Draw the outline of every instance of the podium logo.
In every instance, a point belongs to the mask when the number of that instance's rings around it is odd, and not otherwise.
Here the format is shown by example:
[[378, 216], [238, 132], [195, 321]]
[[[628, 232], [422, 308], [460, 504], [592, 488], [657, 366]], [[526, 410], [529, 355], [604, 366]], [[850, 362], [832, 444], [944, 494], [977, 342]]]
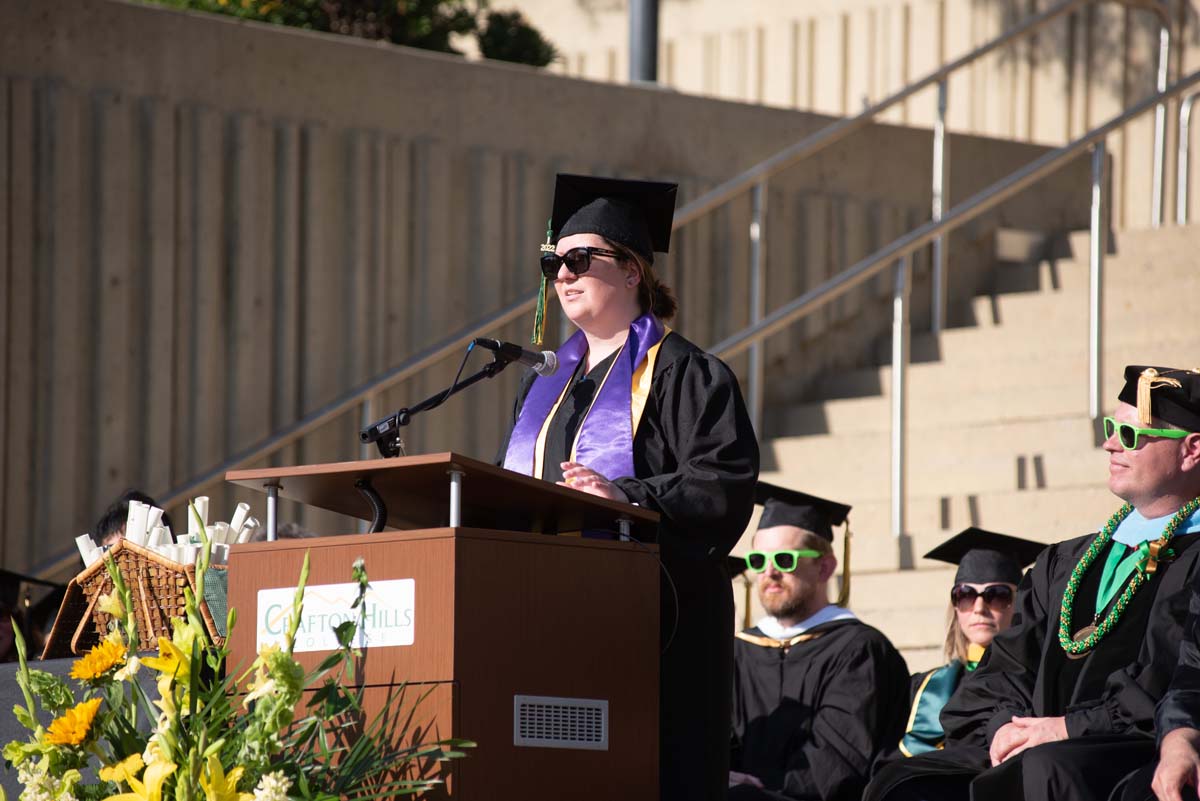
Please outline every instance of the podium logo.
[[[354, 645], [359, 648], [407, 646], [414, 644], [415, 598], [415, 580], [411, 579], [372, 581], [365, 597], [365, 620], [355, 639]], [[350, 607], [358, 593], [358, 583], [307, 586], [305, 591], [303, 611], [295, 642], [295, 652], [331, 651], [337, 649], [336, 627], [346, 621], [358, 622], [360, 612]], [[261, 589], [257, 594], [256, 626], [257, 630], [256, 649], [271, 644], [283, 645], [296, 587]]]

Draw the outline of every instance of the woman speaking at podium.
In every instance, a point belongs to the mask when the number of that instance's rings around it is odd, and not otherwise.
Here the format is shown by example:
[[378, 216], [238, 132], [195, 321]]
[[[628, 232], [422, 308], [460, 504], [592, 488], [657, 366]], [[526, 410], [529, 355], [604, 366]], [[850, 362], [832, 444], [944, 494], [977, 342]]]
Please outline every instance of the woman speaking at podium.
[[633, 503], [660, 513], [659, 554], [675, 588], [662, 586], [660, 628], [665, 646], [660, 669], [660, 778], [662, 799], [724, 799], [728, 776], [730, 723], [733, 605], [722, 560], [739, 538], [750, 517], [759, 463], [758, 447], [736, 378], [726, 365], [665, 326], [676, 310], [675, 298], [653, 273], [654, 253], [668, 251], [677, 185], [559, 174], [551, 221], [541, 258], [543, 278], [533, 339], [540, 343], [550, 285], [567, 317], [578, 329], [558, 351], [559, 370], [550, 377], [527, 376], [519, 389], [512, 428], [502, 449], [504, 467], [602, 497]]

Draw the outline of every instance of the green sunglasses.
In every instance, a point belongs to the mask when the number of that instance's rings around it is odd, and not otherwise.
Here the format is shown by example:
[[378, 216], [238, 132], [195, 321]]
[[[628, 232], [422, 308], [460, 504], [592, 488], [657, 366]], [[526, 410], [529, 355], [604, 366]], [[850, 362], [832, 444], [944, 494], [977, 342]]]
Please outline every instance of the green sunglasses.
[[1140, 436], [1148, 436], [1181, 439], [1187, 437], [1191, 432], [1174, 429], [1140, 428], [1128, 423], [1120, 422], [1111, 417], [1105, 417], [1103, 420], [1105, 439], [1111, 438], [1115, 430], [1118, 435], [1118, 440], [1125, 450], [1135, 450], [1138, 446], [1138, 440]]
[[755, 573], [761, 573], [765, 571], [769, 560], [780, 572], [794, 572], [800, 558], [818, 558], [822, 556], [821, 552], [809, 549], [799, 550], [753, 551], [747, 554], [745, 558], [748, 568]]

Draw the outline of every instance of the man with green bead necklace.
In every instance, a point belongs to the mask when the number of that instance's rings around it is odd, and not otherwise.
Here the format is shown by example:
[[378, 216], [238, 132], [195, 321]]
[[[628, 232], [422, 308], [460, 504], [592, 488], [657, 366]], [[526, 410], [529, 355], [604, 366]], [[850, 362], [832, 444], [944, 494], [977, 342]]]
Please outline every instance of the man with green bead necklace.
[[[1159, 743], [1159, 760], [1132, 774], [1112, 797], [1121, 801], [1141, 801], [1155, 797], [1163, 801], [1195, 800], [1197, 796], [1197, 787], [1200, 782], [1200, 638], [1197, 627], [1200, 623], [1200, 585], [1195, 585], [1193, 591], [1189, 617], [1184, 628], [1184, 636], [1178, 651], [1178, 660], [1170, 685], [1156, 711], [1155, 728]], [[1190, 430], [1200, 429], [1199, 420]], [[1194, 440], [1197, 436], [1188, 436], [1186, 440]], [[1193, 521], [1200, 513], [1194, 513]]]
[[945, 707], [940, 720], [947, 735], [945, 750], [908, 759], [903, 772], [868, 787], [867, 801], [914, 799], [1078, 799], [1105, 799], [1123, 776], [1154, 758], [1154, 706], [1165, 692], [1175, 666], [1193, 581], [1200, 572], [1200, 462], [1200, 371], [1130, 366], [1113, 416], [1104, 420], [1111, 492], [1126, 502], [1096, 534], [1059, 543], [1043, 552], [1019, 589], [1013, 628], [997, 636], [981, 667], [966, 680]]

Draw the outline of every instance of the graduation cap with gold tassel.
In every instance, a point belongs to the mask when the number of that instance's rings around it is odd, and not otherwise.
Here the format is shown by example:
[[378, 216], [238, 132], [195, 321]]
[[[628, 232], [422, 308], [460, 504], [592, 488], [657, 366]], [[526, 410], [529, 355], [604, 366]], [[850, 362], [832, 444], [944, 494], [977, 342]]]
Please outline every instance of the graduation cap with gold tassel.
[[1119, 401], [1136, 407], [1140, 424], [1147, 427], [1155, 417], [1169, 424], [1191, 432], [1200, 432], [1200, 368], [1185, 369], [1136, 365], [1129, 365], [1124, 372], [1125, 384], [1118, 397]]
[[785, 525], [794, 526], [814, 534], [832, 543], [834, 535], [833, 526], [844, 525], [843, 532], [842, 579], [836, 605], [844, 606], [849, 602], [851, 573], [850, 562], [850, 541], [852, 536], [848, 520], [851, 506], [760, 481], [757, 485], [755, 502], [763, 506], [763, 511], [758, 524], [758, 530]]

